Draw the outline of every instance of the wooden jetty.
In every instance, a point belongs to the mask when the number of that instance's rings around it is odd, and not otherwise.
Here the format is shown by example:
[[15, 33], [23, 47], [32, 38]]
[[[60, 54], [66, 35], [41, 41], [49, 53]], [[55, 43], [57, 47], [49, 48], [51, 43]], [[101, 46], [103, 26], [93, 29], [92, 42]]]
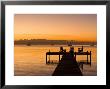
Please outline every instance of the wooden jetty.
[[70, 56], [72, 55], [69, 54], [65, 54], [67, 55], [63, 55], [62, 58], [59, 63], [52, 75], [53, 76], [82, 76], [82, 73], [76, 61], [75, 56], [74, 58]]
[[[91, 65], [91, 50], [90, 52], [86, 51], [88, 52], [81, 52], [83, 51], [79, 52], [74, 52], [74, 56], [73, 54], [72, 56], [70, 52], [50, 52], [50, 51], [46, 53], [46, 64], [47, 64], [51, 62], [48, 62], [47, 56], [50, 55], [48, 56], [53, 55], [59, 55], [59, 59], [59, 63], [56, 68], [52, 75], [55, 76], [82, 76], [82, 73], [80, 69], [76, 60], [76, 56], [79, 55], [87, 55], [87, 63], [90, 63]], [[88, 60], [88, 55], [90, 55], [90, 60]], [[60, 58], [61, 54], [62, 56], [62, 58]]]

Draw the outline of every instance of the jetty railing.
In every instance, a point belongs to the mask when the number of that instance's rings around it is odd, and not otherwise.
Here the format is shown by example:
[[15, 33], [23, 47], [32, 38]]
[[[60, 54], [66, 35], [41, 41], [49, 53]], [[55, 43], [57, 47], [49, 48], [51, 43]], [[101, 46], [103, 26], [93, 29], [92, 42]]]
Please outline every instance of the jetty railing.
[[[50, 55], [58, 55], [59, 57], [59, 61], [60, 63], [61, 57], [59, 56], [69, 54], [71, 52], [49, 52], [51, 51], [47, 52], [46, 53], [46, 64], [50, 63]], [[79, 55], [87, 55], [87, 59], [87, 63], [91, 65], [91, 56], [92, 54], [90, 50], [90, 52], [86, 51], [88, 52], [74, 52], [75, 60], [76, 58], [76, 56]], [[48, 58], [47, 56], [49, 56], [49, 61], [48, 61], [47, 57]], [[88, 57], [89, 55], [90, 57], [89, 59]]]
[[[92, 56], [91, 50], [89, 53], [88, 51], [84, 52], [83, 51], [83, 45], [82, 48], [78, 48], [78, 52], [74, 52], [74, 47], [70, 47], [70, 51], [68, 52], [65, 51], [67, 50], [63, 50], [63, 47], [60, 47], [60, 51], [58, 52], [50, 52], [50, 49], [48, 53], [47, 51], [46, 53], [46, 64], [51, 64], [50, 59], [50, 55], [58, 55], [59, 56], [59, 62], [57, 66], [52, 75], [55, 76], [82, 76], [83, 75], [78, 65], [76, 58], [78, 55], [87, 55], [87, 60], [86, 59], [87, 62], [86, 63], [91, 65], [91, 54]], [[47, 56], [49, 56], [49, 61], [48, 61], [47, 57], [48, 58]], [[61, 54], [62, 56], [62, 58], [60, 58]], [[89, 55], [90, 57], [89, 59], [88, 57]]]

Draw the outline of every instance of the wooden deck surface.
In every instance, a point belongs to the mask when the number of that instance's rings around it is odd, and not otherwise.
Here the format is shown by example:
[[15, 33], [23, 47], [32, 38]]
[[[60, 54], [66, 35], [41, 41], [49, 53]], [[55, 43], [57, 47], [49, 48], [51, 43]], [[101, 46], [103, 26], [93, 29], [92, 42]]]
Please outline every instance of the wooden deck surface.
[[66, 52], [66, 55], [63, 55], [61, 60], [60, 60], [58, 65], [52, 75], [53, 76], [82, 76], [82, 73], [75, 58], [76, 57], [73, 58], [69, 53], [67, 54]]

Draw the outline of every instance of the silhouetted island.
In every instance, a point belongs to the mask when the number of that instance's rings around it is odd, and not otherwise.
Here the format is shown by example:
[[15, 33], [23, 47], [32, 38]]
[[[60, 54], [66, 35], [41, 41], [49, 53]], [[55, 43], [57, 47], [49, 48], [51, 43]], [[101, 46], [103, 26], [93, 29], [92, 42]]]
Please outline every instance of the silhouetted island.
[[27, 44], [32, 45], [68, 45], [69, 47], [70, 43], [72, 45], [90, 45], [91, 46], [92, 45], [93, 46], [97, 44], [97, 42], [90, 41], [86, 42], [88, 41], [84, 42], [86, 41], [82, 41], [68, 40], [54, 40], [40, 39], [29, 39], [31, 40], [27, 39], [21, 39], [19, 40], [15, 40], [14, 43], [16, 45], [29, 45]]

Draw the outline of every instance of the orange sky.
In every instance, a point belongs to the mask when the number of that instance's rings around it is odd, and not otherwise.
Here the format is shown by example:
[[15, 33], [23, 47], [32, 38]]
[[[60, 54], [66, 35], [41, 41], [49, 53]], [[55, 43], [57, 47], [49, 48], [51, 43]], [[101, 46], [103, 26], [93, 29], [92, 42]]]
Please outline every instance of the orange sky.
[[65, 40], [74, 40], [91, 41], [96, 41], [97, 33], [97, 15], [95, 14], [16, 14], [14, 17], [14, 34], [15, 40], [22, 39], [42, 39]]

